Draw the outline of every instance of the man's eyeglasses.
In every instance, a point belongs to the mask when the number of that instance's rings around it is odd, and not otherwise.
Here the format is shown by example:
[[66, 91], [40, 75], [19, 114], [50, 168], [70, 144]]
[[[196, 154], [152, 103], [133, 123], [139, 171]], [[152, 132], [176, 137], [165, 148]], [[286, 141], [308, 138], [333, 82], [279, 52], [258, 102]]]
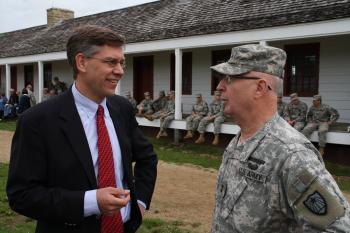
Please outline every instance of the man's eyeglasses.
[[120, 65], [124, 70], [126, 68], [126, 64], [125, 60], [119, 60], [111, 58], [104, 58], [90, 57], [86, 57], [90, 59], [95, 59], [101, 61], [101, 62], [106, 64], [111, 68], [115, 68], [119, 63]]
[[[237, 76], [233, 76], [227, 75], [221, 80], [223, 80], [228, 83], [229, 83], [233, 80], [241, 79], [248, 80], [258, 80], [263, 78], [255, 77], [249, 77]], [[267, 85], [268, 89], [271, 90], [273, 89], [269, 86], [271, 85]]]

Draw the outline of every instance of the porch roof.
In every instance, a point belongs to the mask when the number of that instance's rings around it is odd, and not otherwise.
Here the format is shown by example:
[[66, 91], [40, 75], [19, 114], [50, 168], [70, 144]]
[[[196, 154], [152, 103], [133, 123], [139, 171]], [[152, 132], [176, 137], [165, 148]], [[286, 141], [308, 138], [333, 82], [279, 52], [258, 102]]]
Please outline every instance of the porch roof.
[[217, 0], [213, 1], [201, 0], [163, 0], [131, 7], [63, 21], [51, 26], [44, 25], [6, 33], [0, 34], [0, 58], [12, 57], [65, 51], [66, 41], [72, 29], [77, 26], [90, 24], [108, 27], [125, 35], [128, 44], [133, 43], [201, 35], [238, 31], [314, 22], [350, 17], [350, 0], [272, 0], [268, 1], [252, 0]]

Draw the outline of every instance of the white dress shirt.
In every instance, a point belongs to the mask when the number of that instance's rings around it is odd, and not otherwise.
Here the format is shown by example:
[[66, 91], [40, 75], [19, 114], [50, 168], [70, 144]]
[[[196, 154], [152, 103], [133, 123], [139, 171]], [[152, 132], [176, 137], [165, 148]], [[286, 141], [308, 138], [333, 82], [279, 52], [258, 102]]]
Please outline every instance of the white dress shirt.
[[[90, 150], [92, 158], [96, 179], [97, 181], [98, 173], [98, 142], [97, 134], [96, 119], [98, 104], [84, 96], [77, 90], [75, 82], [72, 87], [72, 91], [75, 103], [83, 126]], [[118, 188], [128, 189], [128, 188], [125, 182], [123, 182], [124, 175], [119, 142], [115, 129], [106, 104], [106, 98], [100, 104], [104, 109], [104, 118], [110, 141], [112, 146], [116, 183]], [[101, 214], [98, 207], [96, 195], [97, 190], [90, 190], [85, 192], [84, 203], [84, 215], [85, 217], [96, 214], [98, 215]], [[125, 207], [121, 208], [121, 215], [124, 223], [130, 219], [130, 214], [131, 206], [129, 202]]]

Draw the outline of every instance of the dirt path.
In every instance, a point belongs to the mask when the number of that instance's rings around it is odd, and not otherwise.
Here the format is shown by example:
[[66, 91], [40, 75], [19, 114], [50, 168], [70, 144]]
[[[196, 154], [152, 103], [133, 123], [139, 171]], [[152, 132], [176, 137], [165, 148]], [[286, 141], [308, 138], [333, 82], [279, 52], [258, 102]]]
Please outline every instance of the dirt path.
[[[212, 213], [214, 206], [214, 201], [217, 171], [208, 169], [205, 169], [190, 165], [176, 165], [163, 162], [159, 162], [157, 183], [151, 206], [151, 210], [147, 213], [147, 217], [155, 217], [163, 220], [180, 221], [184, 223], [186, 228], [202, 233], [209, 232], [212, 218]], [[10, 145], [13, 133], [6, 131], [0, 131], [0, 162], [9, 162]], [[350, 201], [350, 194], [345, 193], [345, 195]]]
[[156, 187], [153, 199], [151, 205], [150, 217], [157, 217], [166, 220], [178, 220], [185, 223], [187, 225], [198, 226], [194, 229], [199, 232], [209, 232], [212, 218], [212, 212], [214, 207], [215, 191], [217, 172], [213, 170], [204, 169], [188, 165], [178, 165], [160, 162], [158, 168], [158, 175]]
[[10, 153], [11, 143], [13, 135], [13, 132], [7, 131], [1, 131], [0, 129], [0, 162], [4, 163], [8, 163], [9, 161], [9, 157]]

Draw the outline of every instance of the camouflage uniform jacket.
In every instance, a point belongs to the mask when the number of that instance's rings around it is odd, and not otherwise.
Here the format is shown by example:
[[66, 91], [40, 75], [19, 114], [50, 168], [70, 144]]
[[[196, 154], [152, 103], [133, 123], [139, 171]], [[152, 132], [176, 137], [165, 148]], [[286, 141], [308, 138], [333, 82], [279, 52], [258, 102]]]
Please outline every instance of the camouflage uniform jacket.
[[287, 106], [285, 107], [284, 116], [285, 121], [294, 120], [297, 122], [305, 122], [306, 120], [306, 116], [308, 107], [307, 106], [304, 102], [300, 101], [299, 102], [297, 105], [295, 105], [291, 103], [287, 104]]
[[166, 108], [167, 100], [167, 98], [165, 97], [161, 98], [159, 98], [155, 100], [152, 102], [152, 106], [154, 110], [155, 111], [159, 111], [165, 108]]
[[217, 101], [215, 100], [210, 104], [209, 109], [209, 113], [208, 115], [216, 117], [222, 116], [224, 115], [223, 110], [224, 112], [224, 103], [221, 101]]
[[171, 100], [168, 100], [167, 102], [165, 111], [167, 115], [170, 115], [175, 114], [175, 101]]
[[135, 110], [137, 106], [137, 103], [135, 99], [133, 98], [129, 99], [128, 99], [131, 104], [132, 105]]
[[277, 106], [278, 114], [282, 117], [284, 117], [284, 112], [287, 105], [285, 102], [281, 102], [277, 104]]
[[320, 123], [321, 122], [329, 122], [333, 123], [337, 121], [339, 117], [339, 114], [337, 110], [325, 104], [320, 104], [322, 105], [318, 108], [313, 107], [315, 106], [310, 107], [309, 111], [307, 115], [307, 121], [310, 122]]
[[143, 99], [140, 104], [140, 106], [141, 106], [143, 110], [151, 110], [152, 108], [152, 100]]
[[204, 101], [200, 102], [202, 103], [197, 104], [197, 103], [192, 106], [192, 113], [194, 113], [198, 114], [202, 116], [206, 116], [208, 112], [208, 104]]
[[232, 140], [224, 152], [223, 159], [219, 172], [216, 196], [216, 204], [213, 218], [212, 233], [253, 232], [265, 233], [272, 232], [350, 232], [350, 221], [349, 204], [342, 194], [333, 178], [326, 169], [315, 147], [302, 135], [295, 130], [276, 113], [273, 118], [266, 123], [264, 127], [242, 145], [237, 145], [240, 133]]

